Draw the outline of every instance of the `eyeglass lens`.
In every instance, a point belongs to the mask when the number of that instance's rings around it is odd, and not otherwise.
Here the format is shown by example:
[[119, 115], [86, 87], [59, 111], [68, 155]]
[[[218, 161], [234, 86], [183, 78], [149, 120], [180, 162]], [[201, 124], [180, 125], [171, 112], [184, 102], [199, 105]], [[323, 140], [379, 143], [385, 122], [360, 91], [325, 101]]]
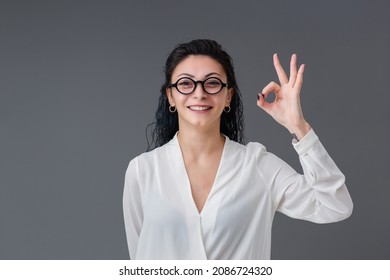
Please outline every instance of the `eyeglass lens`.
[[183, 93], [184, 94], [189, 94], [196, 90], [195, 89], [197, 85], [197, 83], [201, 83], [204, 90], [205, 91], [210, 94], [215, 94], [219, 92], [220, 92], [223, 87], [223, 85], [221, 81], [217, 78], [215, 78], [211, 77], [203, 81], [204, 82], [200, 81], [196, 82], [189, 78], [183, 78], [179, 79], [176, 86], [179, 92]]

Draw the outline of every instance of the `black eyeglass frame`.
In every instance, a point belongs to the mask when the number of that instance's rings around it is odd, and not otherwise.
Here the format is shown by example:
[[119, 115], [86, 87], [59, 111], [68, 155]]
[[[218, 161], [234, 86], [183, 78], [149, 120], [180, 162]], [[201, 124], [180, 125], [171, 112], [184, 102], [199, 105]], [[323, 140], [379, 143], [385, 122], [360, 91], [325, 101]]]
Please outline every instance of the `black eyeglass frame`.
[[[184, 95], [188, 95], [192, 93], [196, 90], [198, 84], [199, 82], [202, 86], [202, 88], [207, 94], [212, 95], [219, 94], [217, 93], [221, 92], [224, 87], [228, 88], [229, 87], [228, 83], [226, 83], [222, 82], [222, 80], [216, 77], [209, 77], [202, 81], [200, 80], [196, 81], [188, 77], [182, 77], [176, 81], [176, 83], [168, 85], [168, 88], [172, 88], [172, 87], [176, 88], [178, 92]], [[209, 79], [214, 79], [218, 80], [221, 84], [221, 88], [216, 92], [214, 93], [210, 93], [206, 90], [204, 84], [205, 86], [206, 81], [211, 80]], [[192, 91], [187, 93], [183, 93], [183, 92], [179, 90], [178, 85], [179, 82], [184, 79], [191, 80], [194, 84], [195, 85]]]

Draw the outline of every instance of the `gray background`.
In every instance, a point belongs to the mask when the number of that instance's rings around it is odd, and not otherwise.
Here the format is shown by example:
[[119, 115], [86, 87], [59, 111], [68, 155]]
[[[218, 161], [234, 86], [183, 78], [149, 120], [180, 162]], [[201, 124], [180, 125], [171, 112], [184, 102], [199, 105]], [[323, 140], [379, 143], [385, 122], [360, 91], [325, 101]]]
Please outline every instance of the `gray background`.
[[8, 1], [0, 0], [0, 259], [127, 259], [128, 255], [122, 216], [122, 194], [124, 174], [129, 160], [146, 150], [145, 128], [153, 119], [160, 87], [163, 81], [162, 67], [168, 54], [177, 43], [197, 38], [213, 38], [220, 42], [234, 59], [239, 84], [242, 92], [245, 111], [247, 140], [260, 142], [299, 171], [300, 166], [287, 131], [256, 106], [256, 95], [269, 81], [277, 79], [272, 63], [272, 53], [278, 52], [284, 66], [288, 68], [289, 56], [296, 51], [300, 63], [307, 64], [302, 95], [302, 104], [306, 118], [314, 128], [330, 154], [344, 173], [355, 205], [354, 212], [350, 219], [340, 223], [321, 225], [291, 219], [280, 214], [276, 215], [273, 230], [272, 259], [390, 259], [389, 157], [390, 153], [389, 107], [390, 47], [390, 1], [119, 1]]

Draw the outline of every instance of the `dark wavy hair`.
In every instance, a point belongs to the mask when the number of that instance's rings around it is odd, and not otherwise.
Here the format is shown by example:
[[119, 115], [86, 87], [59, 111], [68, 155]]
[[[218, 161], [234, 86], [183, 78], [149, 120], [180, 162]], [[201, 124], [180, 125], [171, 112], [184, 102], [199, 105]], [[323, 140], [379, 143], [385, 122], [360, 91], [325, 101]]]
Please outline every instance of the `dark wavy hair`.
[[205, 55], [211, 57], [221, 64], [227, 76], [227, 81], [229, 88], [233, 88], [233, 93], [230, 105], [231, 109], [229, 113], [223, 112], [221, 116], [221, 120], [220, 131], [234, 141], [244, 144], [244, 124], [243, 107], [241, 99], [241, 94], [236, 81], [232, 59], [228, 53], [222, 48], [220, 44], [213, 40], [205, 39], [198, 39], [189, 42], [180, 44], [175, 47], [168, 57], [164, 68], [165, 78], [165, 83], [161, 86], [158, 107], [155, 116], [155, 121], [147, 126], [146, 131], [150, 127], [154, 126], [152, 133], [152, 140], [150, 143], [148, 138], [148, 151], [165, 144], [171, 140], [179, 128], [177, 111], [173, 113], [169, 112], [169, 103], [166, 94], [166, 88], [170, 85], [173, 72], [177, 65], [190, 55]]

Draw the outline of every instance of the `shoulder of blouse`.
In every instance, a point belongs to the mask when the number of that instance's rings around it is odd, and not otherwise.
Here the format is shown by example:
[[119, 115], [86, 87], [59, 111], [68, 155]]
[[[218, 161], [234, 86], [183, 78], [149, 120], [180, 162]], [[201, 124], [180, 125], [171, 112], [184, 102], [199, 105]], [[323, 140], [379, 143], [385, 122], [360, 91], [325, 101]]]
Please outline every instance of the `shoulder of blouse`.
[[245, 158], [244, 162], [248, 163], [256, 161], [261, 155], [262, 154], [266, 154], [267, 152], [266, 148], [263, 144], [256, 142], [250, 142], [245, 145], [239, 143], [231, 140], [226, 140], [228, 141], [227, 146], [227, 151], [232, 154], [235, 154], [241, 158]]
[[151, 159], [157, 155], [157, 156], [162, 153], [165, 153], [167, 149], [171, 148], [172, 147], [179, 147], [176, 137], [174, 136], [170, 141], [163, 145], [155, 148], [152, 150], [145, 152], [142, 153], [132, 159], [132, 160], [143, 161], [147, 160], [146, 161]]

